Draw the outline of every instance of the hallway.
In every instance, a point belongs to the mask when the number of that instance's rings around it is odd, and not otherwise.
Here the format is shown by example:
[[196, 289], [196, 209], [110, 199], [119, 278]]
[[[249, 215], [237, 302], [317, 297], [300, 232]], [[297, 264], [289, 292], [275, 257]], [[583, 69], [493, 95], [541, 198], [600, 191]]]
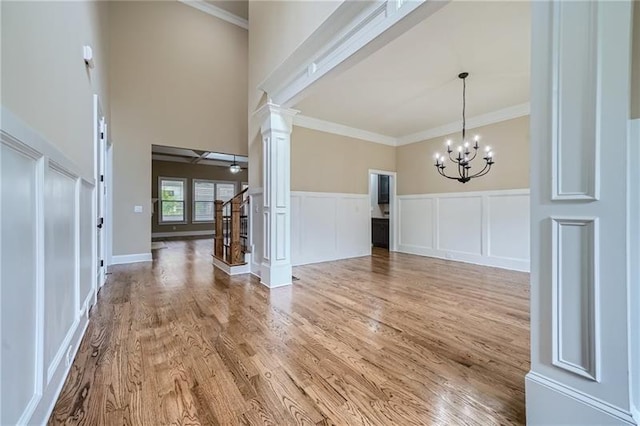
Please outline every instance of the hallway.
[[228, 277], [211, 267], [211, 240], [167, 241], [167, 248], [154, 251], [154, 262], [115, 266], [91, 314], [89, 327], [52, 415], [49, 424], [157, 425], [164, 424], [355, 424], [524, 424], [524, 376], [529, 368], [529, 274], [376, 250], [373, 256], [294, 268], [294, 286], [268, 290], [253, 276]]

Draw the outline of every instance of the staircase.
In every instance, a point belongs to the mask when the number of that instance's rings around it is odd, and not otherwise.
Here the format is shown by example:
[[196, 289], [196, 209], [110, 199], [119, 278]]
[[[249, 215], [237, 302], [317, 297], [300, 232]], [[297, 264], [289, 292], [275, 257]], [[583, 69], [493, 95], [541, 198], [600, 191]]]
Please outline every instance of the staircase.
[[230, 275], [242, 274], [250, 272], [249, 268], [248, 259], [249, 207], [249, 202], [248, 189], [245, 189], [226, 202], [219, 200], [215, 200], [215, 227], [214, 248], [213, 257], [215, 266]]

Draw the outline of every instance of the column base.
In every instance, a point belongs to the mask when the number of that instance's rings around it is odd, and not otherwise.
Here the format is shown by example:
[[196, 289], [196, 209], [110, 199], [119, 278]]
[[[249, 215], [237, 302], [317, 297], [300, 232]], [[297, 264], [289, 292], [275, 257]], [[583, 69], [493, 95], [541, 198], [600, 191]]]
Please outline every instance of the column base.
[[274, 265], [262, 262], [260, 278], [262, 284], [269, 288], [273, 288], [290, 285], [292, 284], [292, 268], [291, 264], [282, 264]]
[[527, 424], [533, 425], [637, 425], [631, 414], [560, 383], [531, 371], [525, 378], [526, 396], [526, 412]]

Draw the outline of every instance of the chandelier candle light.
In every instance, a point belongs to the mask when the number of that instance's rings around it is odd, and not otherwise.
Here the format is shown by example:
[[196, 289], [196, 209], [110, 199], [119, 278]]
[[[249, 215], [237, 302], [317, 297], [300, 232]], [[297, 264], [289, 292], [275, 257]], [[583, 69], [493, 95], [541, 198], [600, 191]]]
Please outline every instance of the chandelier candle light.
[[[493, 158], [493, 153], [490, 147], [485, 147], [485, 154], [483, 158], [485, 161], [484, 167], [476, 173], [471, 174], [471, 162], [476, 158], [479, 148], [479, 135], [474, 136], [474, 145], [471, 147], [469, 141], [466, 140], [466, 119], [465, 115], [466, 101], [466, 79], [469, 75], [466, 71], [457, 75], [463, 82], [463, 97], [462, 120], [462, 144], [457, 147], [457, 156], [452, 156], [453, 151], [451, 146], [452, 140], [446, 141], [449, 160], [458, 167], [458, 176], [450, 176], [445, 173], [445, 165], [446, 157], [435, 153], [435, 166], [439, 174], [449, 179], [457, 180], [462, 183], [466, 183], [472, 179], [486, 175], [489, 171], [494, 163]], [[473, 153], [471, 153], [471, 148], [473, 149]]]

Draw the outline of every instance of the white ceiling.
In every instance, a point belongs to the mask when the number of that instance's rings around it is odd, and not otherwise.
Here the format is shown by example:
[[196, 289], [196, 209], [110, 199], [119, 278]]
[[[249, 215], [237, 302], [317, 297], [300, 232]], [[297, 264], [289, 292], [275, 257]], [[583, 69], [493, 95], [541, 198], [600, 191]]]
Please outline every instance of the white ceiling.
[[295, 106], [304, 115], [393, 137], [401, 137], [461, 120], [462, 83], [457, 75], [464, 70], [471, 74], [467, 79], [467, 118], [484, 114], [527, 102], [529, 98], [530, 28], [530, 3], [524, 1], [500, 2], [480, 1], [453, 1], [426, 20], [346, 71], [321, 81], [309, 96]]

